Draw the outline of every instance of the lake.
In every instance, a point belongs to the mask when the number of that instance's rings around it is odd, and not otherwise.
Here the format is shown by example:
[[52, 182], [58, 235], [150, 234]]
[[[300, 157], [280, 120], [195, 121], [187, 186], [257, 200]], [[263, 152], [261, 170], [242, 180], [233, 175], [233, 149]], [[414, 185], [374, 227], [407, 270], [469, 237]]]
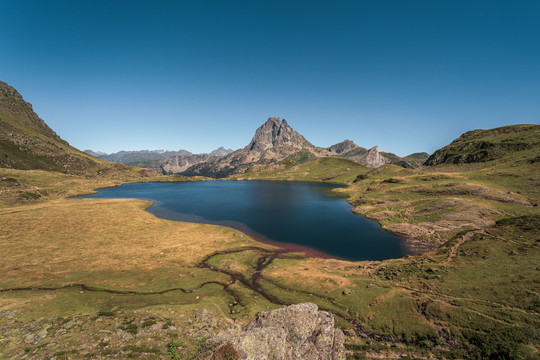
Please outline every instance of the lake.
[[381, 229], [378, 223], [351, 213], [352, 206], [331, 191], [335, 186], [327, 184], [271, 181], [203, 181], [199, 182], [167, 183], [131, 183], [115, 187], [100, 189], [97, 193], [84, 197], [95, 198], [132, 198], [155, 201], [148, 211], [159, 217], [171, 220], [206, 223], [228, 226], [245, 232], [259, 240], [310, 248], [329, 257], [351, 260], [379, 260], [403, 257], [409, 253], [403, 240]]

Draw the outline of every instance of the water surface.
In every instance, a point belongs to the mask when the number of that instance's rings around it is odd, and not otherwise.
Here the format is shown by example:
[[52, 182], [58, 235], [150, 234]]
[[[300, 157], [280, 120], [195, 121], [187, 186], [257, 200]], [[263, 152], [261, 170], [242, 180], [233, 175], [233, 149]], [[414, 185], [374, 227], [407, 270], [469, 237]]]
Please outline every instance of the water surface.
[[147, 210], [160, 217], [172, 220], [199, 222], [229, 226], [244, 231], [260, 239], [275, 242], [305, 246], [333, 257], [351, 260], [379, 260], [402, 257], [408, 253], [403, 240], [385, 231], [375, 222], [352, 213], [352, 207], [343, 199], [330, 191], [335, 187], [328, 184], [264, 181], [203, 181], [201, 182], [169, 183], [132, 183], [110, 188], [100, 189], [98, 193], [86, 196], [96, 198], [134, 198], [154, 201], [154, 205]]

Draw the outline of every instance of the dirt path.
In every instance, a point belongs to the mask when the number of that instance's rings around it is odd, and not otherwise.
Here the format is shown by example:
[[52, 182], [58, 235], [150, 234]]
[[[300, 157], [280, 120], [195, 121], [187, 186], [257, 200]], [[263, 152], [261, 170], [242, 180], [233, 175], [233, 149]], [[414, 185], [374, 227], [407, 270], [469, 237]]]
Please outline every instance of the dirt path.
[[451, 249], [448, 257], [443, 264], [447, 264], [451, 262], [453, 258], [457, 255], [457, 252], [460, 246], [464, 243], [469, 240], [477, 234], [484, 234], [486, 233], [482, 230], [477, 230], [479, 231], [471, 231], [466, 234], [460, 238], [460, 239], [457, 243], [453, 245]]

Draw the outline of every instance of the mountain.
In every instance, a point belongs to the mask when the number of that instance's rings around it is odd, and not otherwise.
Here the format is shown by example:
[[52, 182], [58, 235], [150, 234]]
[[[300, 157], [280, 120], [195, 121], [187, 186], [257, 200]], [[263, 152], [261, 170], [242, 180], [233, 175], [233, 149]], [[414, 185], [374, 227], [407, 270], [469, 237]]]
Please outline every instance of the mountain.
[[[344, 141], [326, 148], [330, 152], [335, 156], [351, 160], [367, 167], [374, 168], [387, 164], [392, 164], [406, 168], [415, 168], [420, 167], [429, 156], [427, 153], [416, 153], [403, 158], [392, 153], [382, 152], [378, 152], [378, 146], [375, 146], [369, 150], [359, 146], [350, 140], [346, 140]], [[419, 161], [420, 158], [423, 161]]]
[[418, 153], [414, 153], [403, 157], [403, 161], [404, 160], [414, 168], [421, 167], [430, 156], [431, 155], [425, 152], [420, 152]]
[[233, 152], [235, 150], [229, 149], [227, 149], [223, 147], [220, 147], [214, 150], [209, 153], [209, 156], [224, 156], [229, 154]]
[[525, 159], [534, 162], [540, 161], [540, 125], [528, 125], [515, 125], [502, 127], [486, 130], [476, 130], [465, 133], [448, 145], [438, 150], [426, 160], [424, 165], [431, 166], [442, 164], [463, 164], [496, 161], [517, 161]]
[[257, 129], [254, 136], [249, 144], [245, 147], [222, 157], [210, 157], [205, 161], [190, 167], [181, 173], [184, 175], [201, 175], [219, 178], [235, 174], [244, 173], [250, 166], [268, 164], [278, 162], [292, 156], [299, 156], [307, 158], [314, 157], [318, 157], [331, 154], [325, 149], [316, 147], [310, 143], [301, 135], [290, 127], [286, 121], [276, 117], [270, 117], [266, 122]]
[[91, 150], [85, 150], [85, 152], [91, 155], [99, 158], [106, 161], [114, 162], [124, 164], [128, 164], [152, 161], [160, 160], [169, 158], [174, 156], [191, 155], [192, 153], [186, 150], [182, 150], [175, 151], [155, 150], [121, 151], [114, 153], [109, 154], [101, 152], [95, 152]]
[[156, 162], [154, 162], [149, 166], [152, 166], [152, 169], [160, 171], [164, 174], [167, 175], [182, 173], [191, 167], [195, 165], [203, 162], [208, 160], [211, 156], [208, 154], [191, 154], [193, 155], [176, 156]]
[[347, 139], [341, 142], [326, 148], [328, 151], [337, 155], [344, 154], [354, 150], [360, 149], [367, 150], [362, 148], [361, 148], [352, 141]]
[[206, 160], [211, 156], [223, 156], [232, 153], [233, 149], [227, 149], [220, 147], [207, 154], [193, 154], [186, 150], [171, 151], [161, 150], [120, 151], [115, 153], [107, 154], [103, 152], [95, 152], [91, 150], [85, 150], [86, 153], [106, 161], [114, 162], [133, 166], [146, 168], [159, 171], [165, 174], [173, 174], [181, 172], [187, 169], [188, 167]]
[[91, 150], [87, 149], [88, 150], [84, 150], [82, 151], [92, 156], [97, 157], [105, 155], [108, 155], [105, 153], [100, 151], [96, 152], [95, 152]]
[[118, 164], [107, 163], [72, 147], [64, 140], [59, 137], [34, 111], [31, 104], [25, 101], [21, 95], [12, 87], [4, 82], [0, 82], [0, 167], [24, 170], [43, 170], [87, 176], [97, 176], [105, 174], [113, 175], [117, 173], [139, 171], [141, 170]]
[[257, 129], [250, 143], [245, 147], [220, 158], [210, 156], [206, 159], [195, 159], [199, 162], [185, 169], [187, 159], [171, 159], [165, 173], [178, 173], [191, 176], [198, 175], [219, 178], [235, 174], [241, 174], [251, 167], [255, 166], [259, 167], [280, 162], [285, 160], [297, 163], [303, 163], [325, 157], [337, 157], [350, 160], [367, 167], [374, 168], [387, 164], [394, 164], [408, 168], [415, 168], [421, 165], [416, 161], [410, 161], [394, 154], [379, 152], [377, 145], [368, 150], [357, 145], [349, 139], [326, 148], [314, 146], [300, 134], [291, 128], [285, 119], [282, 120], [276, 117], [271, 117]]

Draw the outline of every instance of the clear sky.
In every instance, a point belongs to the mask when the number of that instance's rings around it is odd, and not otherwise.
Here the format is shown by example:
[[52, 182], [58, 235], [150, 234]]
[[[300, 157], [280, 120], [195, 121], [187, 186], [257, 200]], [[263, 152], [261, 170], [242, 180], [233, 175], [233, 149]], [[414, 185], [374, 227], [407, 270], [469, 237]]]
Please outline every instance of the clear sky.
[[315, 145], [328, 146], [348, 138], [365, 147], [379, 145], [380, 150], [403, 155], [419, 151], [433, 152], [468, 130], [522, 123], [540, 123], [540, 1], [457, 0], [287, 1], [236, 0], [116, 1], [0, 0], [0, 79], [15, 87], [54, 130], [76, 148], [106, 151], [149, 149], [185, 149], [195, 152], [207, 152], [221, 145], [235, 149], [248, 144], [256, 128], [270, 116], [286, 118], [290, 125]]

